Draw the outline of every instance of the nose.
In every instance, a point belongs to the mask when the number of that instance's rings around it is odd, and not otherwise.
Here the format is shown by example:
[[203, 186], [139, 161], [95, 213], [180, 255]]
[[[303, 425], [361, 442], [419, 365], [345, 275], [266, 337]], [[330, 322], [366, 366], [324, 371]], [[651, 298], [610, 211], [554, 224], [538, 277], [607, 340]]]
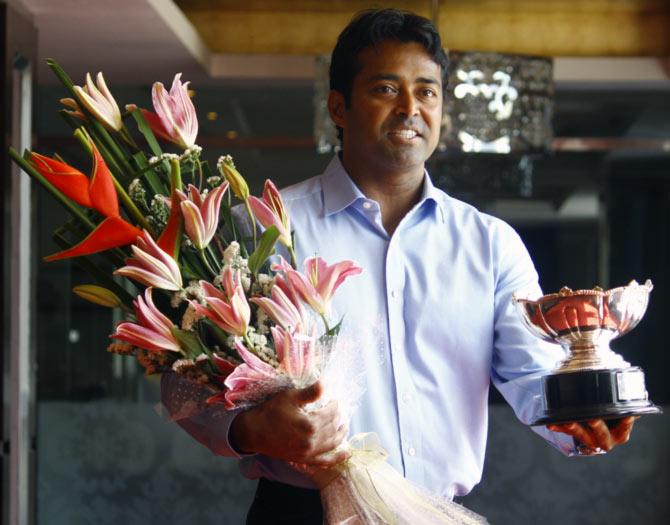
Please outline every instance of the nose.
[[417, 101], [413, 93], [407, 90], [402, 90], [399, 95], [397, 99], [396, 114], [406, 117], [411, 117], [417, 115], [419, 106]]

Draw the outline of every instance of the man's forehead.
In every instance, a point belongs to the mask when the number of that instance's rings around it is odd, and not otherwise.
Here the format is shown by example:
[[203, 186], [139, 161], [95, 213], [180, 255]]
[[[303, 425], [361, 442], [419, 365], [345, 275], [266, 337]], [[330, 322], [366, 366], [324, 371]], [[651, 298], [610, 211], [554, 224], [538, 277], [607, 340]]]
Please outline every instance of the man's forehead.
[[[405, 76], [389, 72], [371, 73], [365, 80], [369, 82], [374, 82], [384, 80], [399, 82], [405, 80]], [[431, 75], [429, 76], [417, 76], [411, 79], [414, 83], [425, 84], [441, 84], [440, 76], [436, 77]]]
[[358, 73], [364, 73], [366, 77], [370, 78], [374, 76], [404, 76], [408, 68], [417, 73], [415, 78], [432, 79], [439, 82], [441, 78], [441, 67], [422, 45], [416, 42], [404, 42], [387, 40], [361, 50], [356, 57]]

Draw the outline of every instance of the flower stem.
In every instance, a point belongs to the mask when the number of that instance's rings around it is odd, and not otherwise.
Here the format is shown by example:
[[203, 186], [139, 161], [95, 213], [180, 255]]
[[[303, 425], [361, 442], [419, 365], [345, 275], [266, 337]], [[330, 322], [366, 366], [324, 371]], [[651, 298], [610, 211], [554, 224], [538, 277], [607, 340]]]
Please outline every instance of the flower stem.
[[321, 313], [320, 316], [324, 324], [326, 333], [330, 332], [330, 329], [328, 321], [325, 315], [326, 314]]
[[251, 221], [253, 236], [253, 240], [254, 252], [257, 247], [257, 234], [256, 230], [257, 230], [256, 224], [255, 217], [250, 207], [248, 199], [245, 199], [244, 202], [247, 213]]
[[248, 336], [248, 334], [243, 335], [243, 340], [247, 349], [252, 353], [265, 362], [265, 360], [255, 349], [251, 341]]
[[202, 191], [204, 184], [204, 179], [202, 167], [201, 162], [199, 158], [199, 156], [197, 156], [195, 160], [198, 170], [198, 187], [200, 191]]
[[206, 249], [211, 259], [211, 261], [216, 272], [217, 274], [220, 270], [220, 266], [221, 266], [217, 258], [213, 248], [211, 242], [207, 245]]
[[130, 146], [136, 150], [139, 150], [139, 148], [134, 140], [125, 126], [126, 125], [122, 125], [122, 127], [119, 133], [123, 140]]
[[156, 234], [148, 222], [121, 185], [116, 178], [112, 174], [112, 178], [119, 197], [130, 216], [144, 229], [147, 230], [155, 239]]
[[297, 260], [295, 251], [293, 247], [291, 246], [287, 246], [287, 247], [290, 257], [291, 266], [295, 269], [297, 269]]
[[209, 262], [204, 249], [199, 249], [198, 252], [202, 261], [206, 267], [214, 278], [217, 274], [212, 267]]

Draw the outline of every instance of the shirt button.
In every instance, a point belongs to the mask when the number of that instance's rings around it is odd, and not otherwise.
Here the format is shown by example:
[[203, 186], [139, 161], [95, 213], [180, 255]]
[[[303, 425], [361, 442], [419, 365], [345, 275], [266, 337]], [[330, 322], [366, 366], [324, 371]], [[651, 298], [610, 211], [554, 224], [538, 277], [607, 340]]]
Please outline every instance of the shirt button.
[[392, 298], [395, 298], [396, 296], [396, 292], [395, 290], [391, 290], [390, 294]]
[[413, 457], [414, 456], [416, 455], [416, 451], [414, 447], [409, 447], [408, 452], [409, 455]]
[[402, 395], [402, 399], [403, 403], [407, 403], [411, 400], [411, 396], [407, 393], [403, 393]]
[[365, 201], [363, 204], [363, 208], [367, 210], [371, 209], [372, 207], [372, 203], [368, 202], [370, 201]]

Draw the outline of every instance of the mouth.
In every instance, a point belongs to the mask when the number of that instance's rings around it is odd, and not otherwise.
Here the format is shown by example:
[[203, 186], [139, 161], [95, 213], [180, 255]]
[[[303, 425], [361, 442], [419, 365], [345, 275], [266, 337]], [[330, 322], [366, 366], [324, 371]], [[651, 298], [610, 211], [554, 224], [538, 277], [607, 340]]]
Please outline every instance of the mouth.
[[409, 128], [401, 128], [403, 129], [398, 129], [390, 131], [388, 135], [393, 138], [397, 138], [404, 141], [410, 141], [418, 137], [421, 137], [421, 134], [417, 130]]

